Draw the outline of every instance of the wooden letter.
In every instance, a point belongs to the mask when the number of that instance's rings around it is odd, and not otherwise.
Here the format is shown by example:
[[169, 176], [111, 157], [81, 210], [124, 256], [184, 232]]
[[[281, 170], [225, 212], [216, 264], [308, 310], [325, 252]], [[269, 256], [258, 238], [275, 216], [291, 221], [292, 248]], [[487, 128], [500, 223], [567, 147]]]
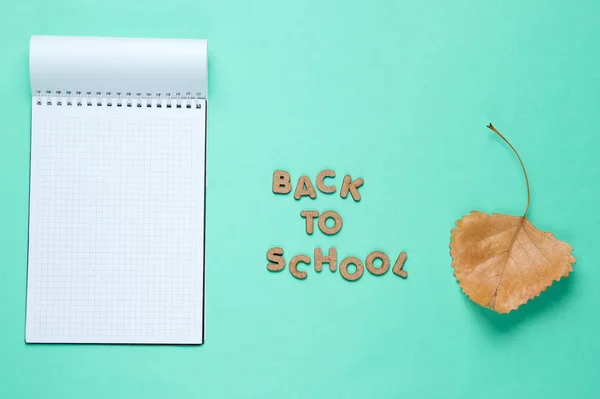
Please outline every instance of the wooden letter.
[[324, 184], [324, 178], [327, 177], [331, 177], [331, 178], [335, 177], [335, 173], [333, 170], [327, 169], [322, 171], [317, 175], [316, 179], [316, 183], [317, 187], [321, 192], [326, 193], [333, 193], [337, 190], [335, 185], [328, 186]]
[[346, 175], [343, 180], [342, 189], [341, 187], [340, 195], [343, 199], [347, 197], [349, 190], [352, 197], [355, 201], [359, 201], [361, 198], [360, 194], [357, 189], [364, 184], [364, 181], [361, 177], [352, 182], [350, 175]]
[[[367, 256], [366, 261], [366, 267], [369, 272], [374, 275], [382, 275], [388, 271], [390, 265], [390, 261], [388, 256], [384, 253], [380, 251], [374, 251]], [[376, 268], [373, 261], [378, 258], [382, 260], [382, 265]]]
[[287, 171], [279, 170], [275, 170], [273, 174], [273, 180], [272, 189], [273, 193], [280, 194], [289, 194], [292, 188], [290, 181], [290, 175]]
[[403, 278], [407, 278], [407, 272], [403, 270], [402, 269], [405, 262], [407, 258], [407, 254], [404, 252], [402, 252], [397, 259], [393, 268], [393, 273]]
[[329, 268], [331, 272], [335, 272], [337, 268], [337, 252], [335, 248], [330, 248], [327, 256], [323, 256], [322, 252], [320, 248], [315, 248], [314, 253], [314, 265], [315, 271], [320, 272], [322, 271], [322, 267], [323, 263], [329, 263]]
[[308, 176], [303, 175], [299, 179], [294, 194], [294, 198], [298, 200], [303, 196], [309, 196], [313, 199], [316, 198], [316, 192]]
[[285, 267], [285, 260], [282, 256], [284, 252], [282, 248], [278, 247], [273, 247], [267, 251], [266, 257], [271, 263], [267, 264], [267, 270], [277, 272], [283, 270]]
[[301, 217], [306, 218], [306, 233], [310, 235], [313, 233], [314, 229], [314, 218], [318, 217], [319, 213], [316, 211], [305, 210], [300, 213]]
[[[320, 230], [324, 233], [328, 235], [332, 235], [337, 233], [342, 227], [342, 221], [341, 217], [337, 212], [333, 211], [326, 211], [321, 214], [318, 219], [318, 225]], [[332, 228], [327, 227], [326, 222], [330, 217], [334, 220], [334, 224]]]
[[[354, 257], [347, 257], [341, 262], [340, 267], [340, 273], [342, 277], [349, 281], [354, 281], [359, 279], [362, 275], [364, 271], [364, 267], [362, 263], [358, 258]], [[347, 269], [349, 264], [354, 264], [356, 267], [356, 271], [352, 274], [348, 273]], [[291, 268], [291, 262], [290, 265]]]
[[292, 275], [297, 278], [300, 279], [304, 279], [307, 277], [307, 273], [303, 271], [298, 271], [297, 268], [297, 264], [300, 263], [310, 264], [311, 261], [309, 257], [305, 255], [295, 255], [290, 261], [289, 265], [289, 269]]

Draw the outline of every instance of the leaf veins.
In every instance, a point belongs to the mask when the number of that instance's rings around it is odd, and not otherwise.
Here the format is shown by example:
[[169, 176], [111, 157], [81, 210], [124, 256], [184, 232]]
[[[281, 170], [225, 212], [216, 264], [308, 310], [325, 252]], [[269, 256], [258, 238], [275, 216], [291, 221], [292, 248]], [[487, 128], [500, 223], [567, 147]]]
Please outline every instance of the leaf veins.
[[500, 214], [489, 215], [475, 210], [455, 223], [457, 227], [451, 231], [450, 253], [455, 276], [466, 295], [476, 303], [500, 313], [507, 313], [537, 296], [555, 281], [568, 276], [576, 259], [571, 255], [572, 247], [567, 243], [556, 239], [553, 234], [538, 230], [526, 217], [530, 204], [530, 189], [527, 174], [523, 163], [515, 148], [491, 123], [488, 127], [507, 143], [516, 155], [523, 169], [527, 190], [527, 205], [522, 217]]

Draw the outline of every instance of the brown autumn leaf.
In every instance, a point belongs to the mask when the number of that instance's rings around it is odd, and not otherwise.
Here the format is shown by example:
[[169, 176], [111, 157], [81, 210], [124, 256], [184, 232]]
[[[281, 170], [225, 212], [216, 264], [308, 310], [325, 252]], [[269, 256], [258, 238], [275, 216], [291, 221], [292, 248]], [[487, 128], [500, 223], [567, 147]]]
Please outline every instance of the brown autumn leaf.
[[526, 217], [530, 202], [530, 189], [526, 171], [518, 152], [491, 123], [488, 127], [507, 143], [515, 153], [521, 164], [525, 177], [528, 197], [526, 210], [522, 217], [500, 214], [489, 215], [475, 210], [456, 222], [457, 227], [451, 231], [450, 251], [455, 276], [465, 294], [476, 303], [500, 313], [507, 313], [537, 296], [555, 281], [568, 276], [576, 259], [571, 255], [572, 247], [567, 243], [556, 239], [553, 234], [538, 230]]

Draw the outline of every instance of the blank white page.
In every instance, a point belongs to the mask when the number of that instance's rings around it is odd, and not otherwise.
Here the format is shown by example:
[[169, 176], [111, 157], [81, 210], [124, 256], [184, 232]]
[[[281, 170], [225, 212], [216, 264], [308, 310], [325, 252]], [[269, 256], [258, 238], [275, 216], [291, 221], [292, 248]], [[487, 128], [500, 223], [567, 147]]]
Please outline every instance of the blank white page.
[[29, 251], [26, 327], [26, 341], [30, 343], [134, 343], [199, 344], [203, 342], [204, 229], [206, 100], [197, 100], [198, 107], [186, 108], [106, 106], [97, 106], [55, 105], [38, 104], [33, 97], [32, 106]]

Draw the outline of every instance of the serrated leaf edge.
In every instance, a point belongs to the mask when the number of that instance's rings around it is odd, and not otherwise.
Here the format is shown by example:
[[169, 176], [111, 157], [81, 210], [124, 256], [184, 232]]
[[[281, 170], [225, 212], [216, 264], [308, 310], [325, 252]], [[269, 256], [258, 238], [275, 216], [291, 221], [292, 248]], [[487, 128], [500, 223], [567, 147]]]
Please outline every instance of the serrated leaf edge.
[[[572, 255], [573, 249], [571, 245], [564, 241], [560, 240], [562, 242], [568, 245], [570, 249], [569, 253], [574, 261], [569, 264], [571, 268], [565, 275], [562, 275], [555, 279], [551, 280], [549, 284], [542, 288], [538, 294], [531, 297], [528, 297], [526, 301], [517, 307], [506, 312], [499, 312], [491, 308], [483, 306], [474, 301], [472, 297], [464, 290], [461, 283], [456, 276], [455, 261], [452, 255], [453, 248], [452, 245], [452, 238], [454, 231], [461, 227], [457, 224], [462, 221], [467, 217], [475, 213], [483, 213], [487, 215], [501, 215], [515, 217], [517, 216], [492, 212], [491, 214], [484, 212], [473, 210], [469, 214], [462, 217], [455, 222], [455, 226], [451, 231], [450, 243], [449, 244], [450, 254], [452, 261], [451, 265], [453, 270], [453, 275], [458, 283], [461, 290], [472, 302], [479, 306], [490, 310], [499, 314], [508, 314], [518, 309], [532, 300], [540, 296], [549, 287], [563, 278], [567, 278], [573, 271], [573, 265], [576, 264], [576, 258]], [[553, 233], [541, 231], [546, 234], [550, 234], [553, 238], [557, 239]]]

